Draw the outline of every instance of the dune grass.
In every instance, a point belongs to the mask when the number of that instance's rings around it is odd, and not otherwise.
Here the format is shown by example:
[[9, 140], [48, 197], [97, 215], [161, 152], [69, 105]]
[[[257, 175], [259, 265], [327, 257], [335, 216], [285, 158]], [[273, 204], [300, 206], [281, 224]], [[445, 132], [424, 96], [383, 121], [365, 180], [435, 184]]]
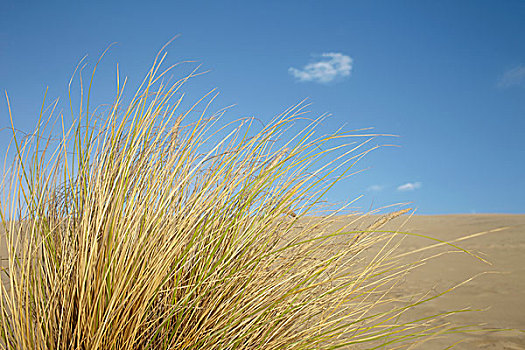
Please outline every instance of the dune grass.
[[[300, 105], [291, 108], [264, 127], [251, 118], [221, 125], [220, 114], [207, 116], [211, 95], [198, 103], [205, 106], [196, 120], [191, 120], [197, 106], [181, 111], [181, 88], [191, 76], [170, 83], [164, 80], [163, 57], [158, 57], [134, 97], [126, 102], [123, 93], [126, 81], [118, 83], [117, 97], [102, 114], [89, 110], [89, 93], [81, 97], [82, 102], [69, 127], [63, 116], [47, 117], [44, 108], [36, 130], [23, 139], [13, 130], [16, 159], [4, 175], [0, 213], [9, 257], [3, 271], [1, 291], [1, 349], [327, 349], [363, 347], [403, 347], [447, 330], [432, 322], [438, 315], [419, 320], [400, 321], [400, 315], [426, 299], [401, 302], [387, 293], [414, 264], [402, 264], [391, 258], [393, 233], [378, 231], [389, 218], [405, 213], [400, 211], [361, 230], [350, 229], [360, 219], [359, 215], [334, 232], [328, 228], [338, 212], [312, 219], [326, 192], [352, 171], [356, 162], [376, 147], [370, 146], [371, 135], [339, 132], [319, 136], [318, 125], [321, 119], [307, 120]], [[57, 136], [51, 132], [54, 120], [63, 131]], [[376, 254], [365, 254], [371, 247], [379, 247]], [[286, 132], [303, 124], [301, 132]]]

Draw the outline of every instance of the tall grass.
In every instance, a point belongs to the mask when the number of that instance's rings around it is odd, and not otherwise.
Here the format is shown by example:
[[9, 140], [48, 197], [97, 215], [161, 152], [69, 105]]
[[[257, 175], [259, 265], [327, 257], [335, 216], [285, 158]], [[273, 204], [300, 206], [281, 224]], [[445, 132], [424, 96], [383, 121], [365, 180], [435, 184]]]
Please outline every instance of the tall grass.
[[[388, 296], [388, 292], [413, 265], [403, 265], [390, 258], [391, 251], [386, 244], [394, 235], [377, 231], [386, 219], [358, 231], [348, 228], [358, 217], [340, 229], [329, 231], [336, 212], [317, 219], [309, 218], [322, 203], [325, 193], [352, 170], [355, 163], [375, 147], [368, 146], [372, 136], [340, 132], [319, 136], [318, 125], [321, 119], [307, 120], [301, 106], [291, 108], [262, 128], [252, 118], [222, 125], [219, 116], [207, 113], [210, 96], [197, 120], [190, 120], [196, 105], [181, 111], [181, 88], [190, 76], [168, 84], [161, 66], [164, 56], [156, 59], [148, 75], [132, 99], [126, 102], [123, 93], [126, 82], [119, 82], [116, 100], [100, 115], [89, 108], [89, 92], [82, 100], [69, 128], [61, 113], [56, 120], [62, 132], [53, 140], [53, 117], [47, 118], [44, 109], [36, 130], [24, 139], [14, 132], [13, 145], [17, 155], [12, 167], [5, 172], [0, 213], [9, 257], [3, 271], [1, 291], [1, 349], [325, 349], [406, 345], [439, 331], [428, 319], [403, 321], [398, 317], [422, 299], [407, 304]], [[297, 125], [304, 125], [300, 132], [286, 133]], [[364, 254], [372, 247], [381, 247], [375, 254]]]

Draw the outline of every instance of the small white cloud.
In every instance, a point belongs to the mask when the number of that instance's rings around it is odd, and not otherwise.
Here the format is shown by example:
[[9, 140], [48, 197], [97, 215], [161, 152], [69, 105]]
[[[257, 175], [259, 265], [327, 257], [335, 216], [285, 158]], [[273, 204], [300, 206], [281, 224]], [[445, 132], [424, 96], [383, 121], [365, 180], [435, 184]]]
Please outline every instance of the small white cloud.
[[525, 82], [525, 65], [520, 65], [516, 67], [505, 72], [500, 78], [498, 82], [497, 86], [501, 88], [506, 88], [515, 85], [519, 85]]
[[420, 182], [412, 182], [414, 183], [409, 182], [409, 183], [404, 184], [397, 187], [397, 190], [400, 191], [413, 191], [422, 187], [422, 183]]
[[311, 81], [321, 83], [328, 83], [339, 77], [346, 77], [350, 75], [353, 64], [353, 59], [350, 57], [341, 53], [323, 53], [321, 56], [321, 60], [307, 64], [301, 69], [290, 67], [288, 71], [293, 76], [300, 82], [307, 82]]
[[372, 185], [367, 188], [367, 190], [373, 192], [377, 192], [381, 191], [384, 187], [380, 185]]

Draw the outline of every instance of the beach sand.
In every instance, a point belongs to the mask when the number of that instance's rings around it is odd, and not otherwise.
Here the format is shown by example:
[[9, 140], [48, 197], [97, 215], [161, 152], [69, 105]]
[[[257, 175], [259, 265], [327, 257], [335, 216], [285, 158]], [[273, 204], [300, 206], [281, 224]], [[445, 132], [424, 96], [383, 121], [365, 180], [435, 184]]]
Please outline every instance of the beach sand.
[[[401, 217], [388, 224], [388, 228], [397, 229], [401, 224], [403, 231], [431, 236], [438, 239], [450, 242], [462, 237], [485, 231], [496, 230], [486, 234], [457, 242], [457, 246], [470, 251], [487, 260], [491, 265], [484, 263], [473, 257], [463, 253], [448, 253], [426, 263], [408, 274], [397, 289], [398, 293], [414, 292], [430, 290], [430, 295], [436, 295], [474, 276], [478, 277], [448, 294], [422, 305], [415, 310], [416, 316], [423, 316], [467, 307], [484, 310], [477, 312], [467, 312], [454, 315], [449, 320], [462, 324], [477, 324], [483, 329], [510, 328], [515, 330], [503, 332], [460, 333], [446, 336], [446, 339], [436, 339], [417, 347], [421, 349], [444, 349], [452, 341], [462, 341], [453, 348], [462, 349], [507, 349], [512, 350], [525, 349], [525, 328], [525, 215], [505, 215], [480, 214], [470, 215], [414, 216], [407, 221], [406, 217]], [[399, 252], [408, 252], [435, 243], [420, 237], [406, 236], [399, 248]], [[410, 257], [411, 260], [430, 255], [432, 250], [418, 253]], [[442, 246], [433, 250], [438, 253], [445, 250], [453, 251], [458, 249]]]
[[[393, 292], [401, 294], [429, 291], [429, 295], [436, 295], [474, 276], [478, 276], [468, 283], [458, 287], [452, 292], [422, 305], [406, 316], [424, 316], [467, 307], [484, 310], [477, 312], [469, 312], [453, 315], [450, 319], [453, 323], [478, 325], [480, 329], [509, 328], [513, 331], [493, 332], [487, 331], [474, 333], [464, 332], [448, 335], [443, 339], [434, 339], [417, 347], [421, 349], [443, 349], [452, 342], [459, 342], [455, 348], [460, 349], [505, 349], [514, 350], [525, 349], [525, 333], [518, 330], [525, 330], [525, 215], [477, 215], [412, 216], [408, 221], [406, 216], [395, 219], [384, 228], [426, 235], [449, 242], [476, 233], [506, 227], [506, 228], [458, 242], [457, 245], [472, 252], [489, 261], [491, 265], [484, 263], [472, 256], [462, 253], [448, 253], [430, 261], [406, 275]], [[424, 238], [413, 236], [406, 236], [398, 249], [398, 254], [412, 251], [437, 243]], [[416, 261], [432, 254], [434, 249], [419, 252], [410, 256], [408, 260]], [[448, 246], [435, 247], [435, 253], [457, 250]], [[6, 254], [4, 241], [0, 253], [4, 267]], [[346, 218], [338, 219], [337, 225], [344, 225]]]

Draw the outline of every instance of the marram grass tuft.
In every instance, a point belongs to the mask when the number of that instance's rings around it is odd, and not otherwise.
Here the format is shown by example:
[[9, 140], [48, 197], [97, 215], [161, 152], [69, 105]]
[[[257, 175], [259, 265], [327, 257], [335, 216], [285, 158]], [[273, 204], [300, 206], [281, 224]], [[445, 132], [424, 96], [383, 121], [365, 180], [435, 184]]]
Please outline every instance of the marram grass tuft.
[[[440, 315], [419, 320], [399, 321], [406, 310], [424, 301], [424, 297], [406, 304], [388, 296], [388, 292], [413, 265], [397, 263], [387, 246], [395, 234], [378, 231], [385, 221], [403, 212], [382, 219], [363, 230], [351, 230], [349, 224], [334, 231], [327, 228], [338, 212], [312, 219], [326, 192], [351, 171], [353, 165], [373, 148], [368, 141], [374, 136], [339, 132], [323, 136], [317, 131], [320, 119], [308, 120], [300, 105], [290, 109], [264, 127], [250, 118], [220, 126], [220, 115], [208, 116], [207, 107], [195, 118], [195, 106], [182, 110], [180, 89], [191, 76], [166, 84], [161, 66], [164, 56], [157, 58], [138, 92], [126, 102], [123, 96], [125, 83], [118, 82], [117, 97], [103, 113], [94, 113], [84, 95], [69, 127], [63, 116], [45, 118], [43, 110], [35, 132], [22, 139], [13, 129], [13, 148], [16, 155], [12, 166], [4, 171], [0, 212], [8, 255], [2, 271], [0, 347], [4, 349], [280, 349], [401, 348], [448, 330], [431, 322]], [[365, 253], [373, 247], [381, 247], [371, 258]], [[301, 132], [286, 132], [303, 124]]]

